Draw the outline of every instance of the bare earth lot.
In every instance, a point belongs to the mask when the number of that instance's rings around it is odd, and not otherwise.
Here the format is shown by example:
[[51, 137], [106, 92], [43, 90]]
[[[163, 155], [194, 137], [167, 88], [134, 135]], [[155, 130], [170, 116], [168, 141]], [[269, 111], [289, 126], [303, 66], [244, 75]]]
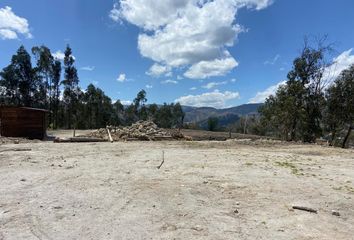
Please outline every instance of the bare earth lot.
[[[51, 142], [11, 144], [0, 145], [0, 239], [214, 239], [353, 239], [354, 221], [354, 150], [346, 150], [310, 145], [292, 145], [262, 140], [254, 141], [243, 141], [233, 140], [224, 142], [141, 142], [56, 144]], [[317, 209], [318, 214], [290, 209], [294, 204]], [[163, 150], [165, 161], [161, 169], [157, 169], [162, 160]], [[31, 151], [11, 151], [15, 149], [31, 148]], [[332, 216], [332, 210], [338, 211], [340, 216]]]

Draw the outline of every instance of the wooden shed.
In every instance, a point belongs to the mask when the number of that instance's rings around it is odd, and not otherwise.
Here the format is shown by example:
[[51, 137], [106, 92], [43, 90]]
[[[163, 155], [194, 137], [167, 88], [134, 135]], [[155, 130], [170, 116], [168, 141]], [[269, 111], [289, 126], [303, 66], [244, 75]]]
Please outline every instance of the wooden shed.
[[42, 139], [46, 136], [47, 120], [47, 115], [48, 111], [43, 109], [30, 108], [26, 107], [20, 107], [0, 106], [0, 132], [1, 136], [10, 137], [22, 137], [32, 139]]

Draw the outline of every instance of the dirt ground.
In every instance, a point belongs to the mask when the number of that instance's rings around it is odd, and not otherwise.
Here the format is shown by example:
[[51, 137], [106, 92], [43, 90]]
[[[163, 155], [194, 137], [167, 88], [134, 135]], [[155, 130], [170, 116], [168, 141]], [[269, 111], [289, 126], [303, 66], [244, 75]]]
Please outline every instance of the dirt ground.
[[[332, 239], [354, 239], [354, 150], [345, 150], [314, 145], [288, 144], [274, 141], [258, 140], [254, 141], [230, 140], [223, 142], [131, 142], [107, 143], [61, 143], [43, 142], [0, 145], [0, 239], [160, 239]], [[294, 204], [319, 210], [317, 214], [291, 209]], [[333, 215], [332, 210], [339, 212], [340, 216]], [[163, 159], [163, 165], [157, 170]]]

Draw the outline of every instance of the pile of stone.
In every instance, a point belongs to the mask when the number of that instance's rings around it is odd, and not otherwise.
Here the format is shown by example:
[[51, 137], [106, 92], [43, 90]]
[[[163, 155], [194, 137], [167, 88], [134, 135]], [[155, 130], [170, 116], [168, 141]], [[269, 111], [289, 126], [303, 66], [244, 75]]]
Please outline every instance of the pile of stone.
[[114, 141], [134, 141], [132, 140], [148, 141], [169, 140], [184, 139], [184, 135], [177, 130], [168, 130], [160, 128], [154, 123], [151, 121], [139, 121], [127, 127], [106, 126], [107, 128], [102, 128], [89, 134], [90, 137], [109, 139], [108, 133], [107, 129], [110, 131], [111, 136]]

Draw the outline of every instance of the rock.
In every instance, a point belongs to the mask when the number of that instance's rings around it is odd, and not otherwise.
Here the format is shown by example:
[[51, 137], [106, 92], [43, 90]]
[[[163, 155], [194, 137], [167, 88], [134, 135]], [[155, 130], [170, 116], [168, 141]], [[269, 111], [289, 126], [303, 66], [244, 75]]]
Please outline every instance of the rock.
[[197, 225], [193, 227], [190, 229], [197, 231], [203, 231], [203, 228], [201, 226]]
[[338, 211], [334, 210], [332, 210], [332, 215], [337, 216], [338, 216], [339, 218], [340, 214]]

